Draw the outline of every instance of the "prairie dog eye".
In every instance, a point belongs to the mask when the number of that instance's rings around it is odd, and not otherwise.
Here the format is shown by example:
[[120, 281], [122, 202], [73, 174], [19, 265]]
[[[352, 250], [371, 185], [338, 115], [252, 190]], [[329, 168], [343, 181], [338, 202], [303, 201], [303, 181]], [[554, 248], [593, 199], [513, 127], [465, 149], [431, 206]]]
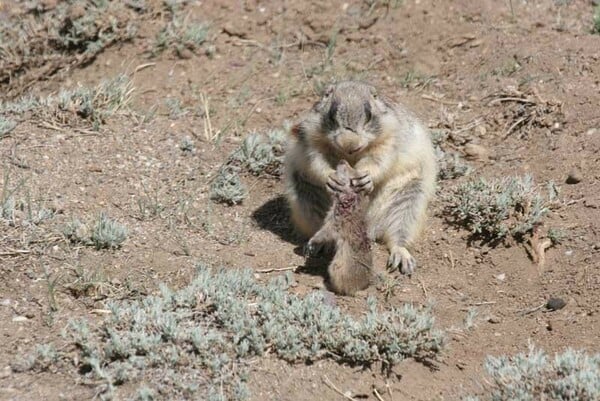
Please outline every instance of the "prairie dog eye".
[[371, 121], [372, 117], [372, 113], [371, 106], [369, 102], [365, 102], [364, 105], [365, 119], [365, 123], [369, 123]]

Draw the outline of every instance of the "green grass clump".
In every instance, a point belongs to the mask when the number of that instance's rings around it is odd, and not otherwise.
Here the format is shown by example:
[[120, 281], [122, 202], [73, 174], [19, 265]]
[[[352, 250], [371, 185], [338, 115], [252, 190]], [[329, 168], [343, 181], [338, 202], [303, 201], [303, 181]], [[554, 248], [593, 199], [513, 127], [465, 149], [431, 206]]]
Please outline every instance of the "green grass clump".
[[592, 32], [596, 34], [600, 34], [600, 4], [599, 4], [595, 6], [594, 10], [593, 23]]
[[577, 351], [570, 349], [551, 358], [542, 351], [531, 347], [528, 353], [519, 354], [513, 357], [488, 357], [485, 367], [493, 382], [493, 386], [490, 393], [481, 398], [471, 397], [466, 400], [473, 401], [486, 400], [497, 401], [532, 401], [536, 400], [559, 401], [591, 401], [600, 399], [600, 354], [588, 354], [582, 351]]
[[549, 200], [537, 191], [531, 176], [527, 175], [523, 177], [509, 177], [501, 179], [487, 180], [483, 178], [465, 183], [457, 187], [448, 198], [450, 204], [448, 211], [455, 223], [463, 225], [475, 235], [493, 241], [501, 240], [509, 236], [519, 238], [532, 231], [534, 227], [541, 222], [543, 218], [549, 211]]
[[139, 399], [147, 399], [152, 393], [168, 399], [244, 400], [249, 396], [245, 381], [252, 359], [267, 354], [292, 362], [309, 362], [327, 358], [343, 363], [366, 366], [381, 362], [386, 370], [407, 358], [434, 360], [443, 345], [442, 334], [433, 327], [435, 321], [428, 310], [408, 305], [381, 311], [372, 298], [368, 302], [368, 309], [363, 318], [354, 318], [327, 302], [324, 292], [314, 292], [302, 298], [289, 293], [290, 276], [281, 276], [265, 284], [256, 283], [252, 270], [213, 270], [200, 265], [195, 279], [186, 287], [175, 291], [162, 285], [159, 294], [136, 300], [115, 301], [106, 305], [113, 313], [97, 327], [93, 327], [85, 320], [71, 322], [65, 332], [65, 338], [76, 346], [78, 357], [60, 358], [61, 363], [77, 363], [71, 369], [103, 384], [103, 389], [109, 393], [118, 385], [128, 383], [127, 389], [137, 392]]

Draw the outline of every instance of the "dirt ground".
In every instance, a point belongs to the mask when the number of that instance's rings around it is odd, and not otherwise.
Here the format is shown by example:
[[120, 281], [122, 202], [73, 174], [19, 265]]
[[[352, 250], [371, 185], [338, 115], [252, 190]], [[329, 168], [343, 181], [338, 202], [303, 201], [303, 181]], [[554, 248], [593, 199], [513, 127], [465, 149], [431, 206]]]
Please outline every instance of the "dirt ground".
[[[95, 86], [101, 79], [129, 73], [134, 83], [133, 108], [138, 115], [158, 109], [149, 123], [127, 113], [109, 119], [97, 134], [60, 127], [52, 129], [28, 119], [0, 141], [1, 175], [15, 183], [26, 179], [24, 186], [34, 201], [59, 211], [47, 224], [29, 227], [0, 225], [0, 400], [66, 400], [93, 399], [94, 387], [61, 371], [16, 373], [9, 367], [37, 344], [57, 340], [70, 317], [81, 316], [100, 321], [106, 301], [154, 293], [161, 282], [177, 288], [190, 281], [197, 260], [217, 266], [254, 268], [260, 281], [282, 273], [260, 270], [304, 266], [300, 242], [291, 236], [280, 178], [244, 176], [250, 194], [240, 205], [226, 206], [209, 201], [208, 188], [221, 163], [249, 132], [265, 132], [296, 120], [317, 98], [317, 90], [330, 81], [353, 77], [367, 80], [417, 113], [432, 130], [449, 132], [447, 147], [463, 154], [474, 171], [469, 176], [440, 181], [438, 198], [432, 203], [429, 223], [414, 252], [420, 266], [411, 279], [390, 271], [400, 284], [388, 300], [375, 286], [356, 297], [338, 297], [338, 304], [360, 315], [370, 294], [391, 306], [434, 301], [434, 315], [449, 340], [435, 368], [411, 360], [398, 364], [389, 380], [375, 370], [354, 368], [326, 360], [311, 365], [291, 364], [268, 357], [253, 362], [249, 381], [252, 400], [341, 400], [345, 398], [323, 382], [324, 376], [355, 399], [376, 400], [374, 385], [385, 400], [452, 400], [482, 391], [487, 385], [483, 363], [487, 355], [512, 354], [526, 350], [530, 341], [551, 353], [569, 347], [600, 351], [600, 36], [590, 33], [592, 6], [589, 0], [555, 1], [475, 1], [407, 0], [399, 2], [231, 1], [191, 3], [186, 7], [191, 16], [209, 22], [209, 49], [179, 57], [168, 51], [149, 59], [147, 51], [165, 18], [160, 15], [145, 19], [136, 39], [112, 46], [82, 68], [64, 70], [29, 87], [26, 93], [46, 95], [77, 85]], [[513, 242], [492, 247], [469, 240], [469, 232], [450, 224], [444, 210], [444, 193], [473, 176], [490, 178], [529, 173], [543, 186], [552, 180], [560, 189], [560, 203], [545, 220], [545, 226], [565, 231], [563, 242], [547, 250], [544, 268], [533, 263], [524, 243]], [[125, 225], [130, 233], [122, 248], [112, 251], [68, 244], [59, 228], [72, 218], [91, 218], [101, 211]], [[323, 287], [323, 276], [300, 269], [294, 273], [299, 294]], [[90, 292], [71, 290], [81, 270], [96, 272], [101, 283]], [[165, 209], [159, 216], [142, 217], [139, 203], [157, 198]], [[208, 99], [211, 125], [219, 140], [207, 139], [201, 97]], [[552, 312], [539, 307], [553, 296], [567, 301], [565, 308]], [[164, 105], [167, 98], [179, 99], [184, 112], [174, 117]], [[376, 248], [376, 269], [385, 271], [386, 250]], [[465, 329], [465, 317], [476, 310], [473, 328]], [[508, 97], [532, 100], [533, 109], [518, 100], [492, 101]], [[187, 137], [195, 149], [185, 153], [180, 146]], [[566, 184], [568, 174], [579, 174], [579, 183]], [[519, 121], [521, 114], [535, 112], [534, 120]]]

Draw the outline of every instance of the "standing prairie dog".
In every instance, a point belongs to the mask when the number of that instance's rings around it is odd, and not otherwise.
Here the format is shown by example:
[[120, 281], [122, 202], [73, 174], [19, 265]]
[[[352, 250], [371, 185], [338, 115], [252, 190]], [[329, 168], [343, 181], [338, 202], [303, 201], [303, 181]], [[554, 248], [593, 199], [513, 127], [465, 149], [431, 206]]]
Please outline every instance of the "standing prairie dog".
[[335, 169], [340, 160], [345, 159], [360, 175], [352, 180], [353, 186], [370, 194], [370, 202], [367, 213], [368, 230], [370, 238], [381, 240], [389, 250], [388, 266], [407, 274], [412, 274], [416, 267], [416, 261], [407, 249], [414, 242], [424, 222], [428, 203], [435, 192], [437, 169], [434, 151], [428, 132], [415, 116], [402, 107], [378, 95], [374, 87], [361, 82], [345, 81], [329, 87], [303, 119], [292, 128], [292, 140], [285, 159], [287, 197], [291, 210], [292, 222], [300, 233], [309, 238], [318, 231], [331, 204], [330, 191], [339, 192], [343, 186], [336, 180]]
[[357, 291], [367, 288], [372, 281], [372, 262], [371, 241], [368, 236], [366, 219], [368, 204], [368, 195], [351, 185], [351, 180], [359, 176], [345, 160], [341, 160], [336, 169], [335, 179], [339, 186], [338, 191], [332, 192], [332, 205], [324, 220], [322, 227], [315, 233], [306, 246], [306, 252], [309, 256], [325, 244], [333, 242], [335, 246], [335, 254], [328, 268], [330, 286], [335, 293], [343, 295], [352, 295]]

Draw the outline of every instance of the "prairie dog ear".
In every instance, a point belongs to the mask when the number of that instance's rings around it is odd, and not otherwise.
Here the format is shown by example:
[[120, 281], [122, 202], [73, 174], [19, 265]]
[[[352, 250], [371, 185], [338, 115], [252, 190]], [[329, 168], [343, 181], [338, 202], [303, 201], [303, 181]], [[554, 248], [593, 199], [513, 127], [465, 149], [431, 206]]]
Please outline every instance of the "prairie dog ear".
[[304, 135], [304, 130], [301, 124], [302, 123], [295, 123], [290, 129], [290, 134], [297, 139], [298, 139]]
[[369, 89], [371, 95], [374, 100], [378, 99], [378, 93], [376, 88], [372, 86], [370, 86]]

